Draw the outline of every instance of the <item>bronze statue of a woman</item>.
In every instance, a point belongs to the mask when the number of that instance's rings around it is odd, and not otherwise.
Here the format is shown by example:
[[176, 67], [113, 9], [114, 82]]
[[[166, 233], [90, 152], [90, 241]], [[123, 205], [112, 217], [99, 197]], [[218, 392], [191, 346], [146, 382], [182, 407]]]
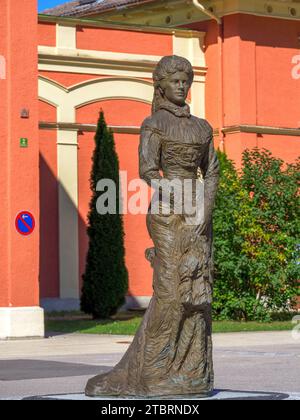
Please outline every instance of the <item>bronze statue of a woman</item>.
[[197, 200], [201, 199], [204, 211], [200, 223], [190, 223], [189, 215], [174, 211], [174, 205], [168, 213], [162, 211], [163, 201], [159, 194], [159, 212], [152, 212], [153, 200], [147, 216], [148, 230], [155, 247], [145, 253], [154, 268], [153, 286], [154, 294], [140, 327], [130, 347], [118, 365], [110, 372], [97, 376], [89, 381], [86, 388], [86, 395], [91, 397], [107, 395], [114, 396], [138, 396], [143, 397], [185, 395], [207, 396], [212, 392], [214, 381], [212, 354], [212, 326], [211, 311], [213, 280], [212, 228], [212, 214], [219, 176], [219, 166], [213, 143], [213, 133], [211, 127], [206, 120], [192, 116], [186, 101], [194, 77], [193, 68], [187, 59], [175, 56], [162, 58], [154, 72], [155, 91], [152, 116], [145, 120], [142, 127], [139, 151], [140, 177], [153, 187], [158, 180], [191, 180], [202, 184], [204, 193], [202, 199], [192, 193]]

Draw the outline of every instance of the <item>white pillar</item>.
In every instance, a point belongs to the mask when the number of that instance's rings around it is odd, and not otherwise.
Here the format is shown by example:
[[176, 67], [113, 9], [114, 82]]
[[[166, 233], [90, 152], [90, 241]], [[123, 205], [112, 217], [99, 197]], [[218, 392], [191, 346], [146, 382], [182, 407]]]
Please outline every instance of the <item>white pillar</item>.
[[58, 23], [56, 26], [56, 47], [59, 49], [76, 49], [76, 26], [72, 25], [62, 24]]
[[79, 262], [78, 229], [78, 152], [77, 131], [58, 130], [57, 150], [58, 168], [59, 198], [59, 253], [60, 275], [60, 299], [79, 299]]

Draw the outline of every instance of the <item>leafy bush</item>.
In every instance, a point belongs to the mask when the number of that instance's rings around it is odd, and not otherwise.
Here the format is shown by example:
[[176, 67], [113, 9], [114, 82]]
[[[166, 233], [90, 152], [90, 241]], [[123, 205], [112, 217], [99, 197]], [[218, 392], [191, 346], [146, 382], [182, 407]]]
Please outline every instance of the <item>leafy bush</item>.
[[[118, 214], [119, 204], [119, 163], [115, 148], [114, 140], [112, 132], [108, 130], [103, 113], [101, 111], [95, 138], [95, 148], [93, 156], [93, 164], [90, 182], [92, 193], [88, 218], [88, 225], [89, 247], [86, 264], [85, 274], [83, 276], [83, 285], [81, 301], [81, 308], [83, 312], [93, 315], [94, 318], [106, 318], [116, 313], [118, 309], [125, 301], [125, 297], [128, 287], [128, 273], [125, 264], [124, 233], [122, 216]], [[96, 205], [100, 193], [96, 191], [97, 182], [103, 179], [113, 180], [116, 186], [116, 206], [117, 214], [109, 214], [101, 215], [97, 212]]]
[[234, 165], [224, 154], [219, 152], [221, 168], [221, 177], [214, 215], [215, 294], [213, 308], [215, 319], [230, 319], [271, 321], [272, 312], [292, 310], [295, 298], [299, 291], [300, 267], [299, 253], [300, 247], [299, 200], [300, 160], [293, 164], [285, 165], [283, 161], [274, 157], [266, 150], [253, 149], [243, 152], [243, 166], [240, 172], [235, 169]]

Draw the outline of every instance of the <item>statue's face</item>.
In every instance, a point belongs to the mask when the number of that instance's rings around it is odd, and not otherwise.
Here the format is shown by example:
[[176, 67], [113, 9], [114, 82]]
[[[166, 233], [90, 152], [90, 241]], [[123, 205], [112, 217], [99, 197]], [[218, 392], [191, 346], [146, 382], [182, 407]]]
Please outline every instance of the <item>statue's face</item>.
[[171, 102], [175, 104], [180, 106], [184, 105], [190, 88], [190, 82], [188, 76], [185, 72], [178, 72], [173, 74], [161, 81], [160, 88], [167, 99]]

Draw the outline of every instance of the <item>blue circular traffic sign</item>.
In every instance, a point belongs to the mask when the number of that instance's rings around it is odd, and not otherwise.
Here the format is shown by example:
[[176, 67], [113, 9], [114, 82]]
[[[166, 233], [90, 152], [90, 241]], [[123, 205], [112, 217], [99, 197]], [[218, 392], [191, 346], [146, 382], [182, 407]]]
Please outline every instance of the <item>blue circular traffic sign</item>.
[[21, 235], [26, 236], [30, 235], [34, 230], [35, 226], [35, 221], [34, 217], [30, 212], [24, 211], [18, 214], [16, 218], [15, 225], [17, 230]]

